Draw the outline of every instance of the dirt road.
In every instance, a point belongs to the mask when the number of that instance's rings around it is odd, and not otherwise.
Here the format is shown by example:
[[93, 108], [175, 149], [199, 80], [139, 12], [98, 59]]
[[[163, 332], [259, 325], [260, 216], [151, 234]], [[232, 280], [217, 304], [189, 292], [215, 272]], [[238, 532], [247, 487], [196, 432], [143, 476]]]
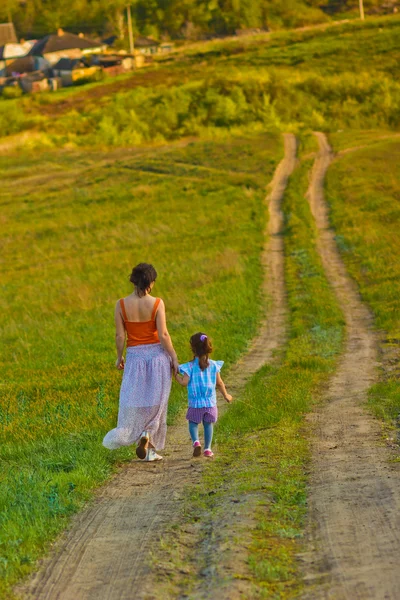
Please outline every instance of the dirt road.
[[[168, 450], [161, 464], [143, 463], [135, 460], [98, 493], [96, 500], [81, 514], [75, 518], [70, 529], [56, 545], [51, 556], [44, 561], [39, 571], [25, 585], [16, 590], [22, 598], [39, 600], [123, 600], [159, 598], [154, 587], [148, 593], [146, 582], [152, 579], [151, 553], [164, 529], [178, 517], [181, 506], [181, 497], [185, 486], [195, 484], [200, 476], [202, 461], [191, 460], [191, 447], [188, 436], [186, 422], [182, 419], [178, 425], [169, 429]], [[268, 318], [247, 354], [230, 373], [230, 385], [235, 395], [252, 374], [273, 356], [273, 352], [280, 346], [285, 334], [285, 296], [283, 280], [283, 242], [280, 234], [282, 222], [280, 204], [287, 180], [296, 162], [296, 139], [288, 133], [285, 137], [285, 157], [277, 168], [268, 197], [270, 219], [263, 256], [265, 271], [264, 289]]]
[[309, 543], [310, 547], [303, 557], [308, 599], [361, 600], [400, 599], [400, 570], [398, 564], [400, 553], [400, 465], [389, 465], [390, 453], [383, 443], [381, 425], [367, 413], [363, 407], [367, 390], [376, 378], [377, 341], [372, 328], [371, 315], [361, 300], [355, 286], [348, 276], [336, 246], [334, 232], [329, 228], [328, 211], [324, 199], [323, 187], [325, 174], [333, 156], [325, 136], [317, 133], [320, 151], [315, 161], [308, 193], [309, 202], [319, 231], [318, 248], [327, 276], [335, 291], [345, 318], [347, 337], [344, 351], [335, 376], [331, 379], [325, 395], [326, 402], [316, 410], [312, 417], [315, 430], [310, 496]]

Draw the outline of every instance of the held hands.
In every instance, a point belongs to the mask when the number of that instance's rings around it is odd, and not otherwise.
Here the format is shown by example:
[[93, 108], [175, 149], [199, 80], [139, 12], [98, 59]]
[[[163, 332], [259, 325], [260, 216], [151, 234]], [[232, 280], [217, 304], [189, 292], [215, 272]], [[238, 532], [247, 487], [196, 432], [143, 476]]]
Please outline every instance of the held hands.
[[182, 384], [182, 375], [181, 375], [178, 373], [174, 373], [174, 378], [176, 382]]
[[176, 379], [179, 369], [179, 365], [177, 357], [175, 357], [171, 359], [171, 365], [173, 374]]
[[115, 362], [115, 367], [119, 370], [123, 370], [124, 368], [124, 357], [122, 356], [120, 357], [118, 357], [116, 363]]

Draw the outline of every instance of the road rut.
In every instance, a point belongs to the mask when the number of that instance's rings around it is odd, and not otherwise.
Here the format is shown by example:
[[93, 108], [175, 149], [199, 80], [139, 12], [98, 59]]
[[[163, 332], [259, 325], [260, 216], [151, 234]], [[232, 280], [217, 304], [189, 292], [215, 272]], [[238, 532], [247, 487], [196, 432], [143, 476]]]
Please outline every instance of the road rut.
[[325, 175], [333, 156], [325, 135], [316, 133], [320, 151], [314, 163], [308, 196], [319, 234], [317, 245], [327, 277], [334, 289], [344, 315], [347, 334], [344, 352], [340, 360], [337, 371], [328, 384], [323, 405], [316, 409], [311, 418], [314, 427], [313, 452], [310, 499], [309, 541], [312, 547], [303, 557], [307, 599], [358, 600], [398, 599], [400, 595], [400, 571], [398, 565], [400, 553], [400, 473], [398, 465], [389, 465], [390, 454], [382, 441], [382, 425], [366, 412], [363, 406], [368, 389], [376, 379], [377, 354], [378, 342], [372, 327], [372, 316], [361, 300], [355, 285], [348, 275], [337, 248], [334, 233], [330, 228], [323, 188]]

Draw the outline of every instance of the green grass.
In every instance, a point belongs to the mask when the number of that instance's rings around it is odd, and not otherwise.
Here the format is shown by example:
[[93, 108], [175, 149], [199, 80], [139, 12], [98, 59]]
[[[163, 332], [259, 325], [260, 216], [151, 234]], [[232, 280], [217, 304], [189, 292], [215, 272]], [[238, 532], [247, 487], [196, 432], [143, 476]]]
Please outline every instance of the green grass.
[[[255, 518], [248, 556], [248, 564], [251, 575], [251, 598], [297, 598], [302, 588], [296, 557], [302, 546], [303, 525], [306, 512], [306, 474], [309, 457], [309, 445], [304, 416], [319, 399], [321, 383], [334, 371], [337, 356], [342, 347], [344, 323], [333, 292], [327, 281], [315, 247], [316, 230], [304, 195], [308, 185], [308, 172], [313, 162], [305, 161], [293, 174], [284, 200], [285, 228], [285, 268], [289, 308], [289, 339], [278, 366], [265, 365], [249, 382], [240, 398], [236, 399], [219, 421], [216, 430], [216, 459], [206, 470], [199, 489], [188, 491], [185, 519], [187, 523], [198, 523], [198, 540], [194, 543], [195, 555], [190, 560], [187, 547], [174, 544], [174, 552], [188, 573], [183, 582], [177, 574], [174, 591], [196, 589], [198, 574], [204, 567], [199, 549], [219, 536], [218, 529], [230, 513], [233, 527], [236, 520], [233, 513], [242, 502], [249, 502]], [[239, 543], [242, 547], [243, 541], [238, 532]]]
[[299, 132], [319, 129], [332, 132], [345, 128], [358, 129], [391, 129], [399, 127], [400, 86], [398, 82], [400, 51], [400, 17], [373, 18], [365, 23], [353, 22], [336, 27], [298, 32], [287, 32], [242, 40], [214, 42], [191, 48], [169, 57], [149, 69], [117, 81], [79, 89], [55, 102], [55, 96], [26, 98], [10, 101], [0, 101], [0, 128], [5, 136], [26, 130], [42, 135], [32, 136], [30, 143], [32, 147], [127, 146], [162, 142], [189, 136], [216, 138], [226, 134], [276, 129]]
[[329, 138], [335, 153], [350, 151], [353, 153], [354, 150], [369, 146], [372, 151], [372, 145], [381, 143], [384, 139], [395, 138], [400, 135], [400, 132], [393, 131], [389, 131], [382, 129], [373, 129], [359, 130], [355, 131], [350, 129], [345, 129], [329, 134]]
[[[7, 597], [13, 584], [32, 569], [49, 544], [115, 466], [133, 456], [130, 449], [110, 453], [101, 447], [102, 435], [115, 424], [120, 374], [113, 370], [113, 307], [117, 298], [130, 292], [128, 277], [132, 265], [144, 259], [155, 263], [160, 275], [154, 292], [166, 299], [170, 331], [182, 361], [189, 359], [188, 338], [195, 329], [205, 329], [215, 340], [215, 357], [232, 364], [245, 350], [256, 331], [260, 316], [261, 252], [266, 215], [263, 200], [266, 185], [283, 151], [277, 131], [300, 131], [304, 155], [316, 150], [306, 134], [310, 128], [328, 131], [335, 150], [366, 143], [369, 148], [339, 157], [328, 173], [327, 194], [339, 246], [348, 267], [375, 316], [377, 327], [387, 333], [381, 382], [370, 391], [370, 402], [377, 414], [393, 419], [398, 411], [399, 279], [397, 253], [399, 142], [375, 141], [399, 127], [400, 18], [392, 17], [350, 23], [333, 29], [273, 34], [269, 41], [260, 38], [205, 44], [169, 58], [145, 72], [56, 94], [0, 101], [0, 131], [6, 136], [29, 130], [35, 135], [18, 154], [0, 157], [2, 234], [0, 244], [2, 326], [0, 429], [0, 597]], [[218, 457], [206, 474], [198, 497], [191, 495], [192, 515], [202, 508], [203, 522], [210, 523], [237, 489], [259, 499], [249, 561], [253, 585], [261, 597], [294, 598], [300, 589], [294, 556], [299, 547], [305, 508], [305, 467], [308, 455], [303, 416], [318, 398], [320, 385], [333, 370], [343, 334], [343, 321], [315, 250], [315, 231], [304, 195], [310, 160], [295, 171], [285, 198], [286, 279], [290, 314], [290, 337], [278, 366], [262, 368], [220, 422], [216, 434]], [[172, 420], [185, 403], [184, 392], [174, 387], [168, 416]], [[242, 440], [249, 432], [257, 431], [251, 465]], [[161, 146], [166, 141], [190, 137], [207, 138], [201, 142]]]
[[[327, 197], [331, 210], [331, 222], [335, 228], [340, 249], [348, 270], [357, 283], [362, 296], [373, 312], [375, 325], [381, 333], [381, 370], [380, 381], [369, 391], [369, 404], [375, 414], [392, 422], [400, 412], [399, 357], [400, 323], [400, 272], [399, 259], [400, 177], [400, 140], [380, 140], [375, 132], [365, 133], [362, 143], [366, 147], [341, 156], [334, 162], [328, 173], [327, 184]], [[334, 149], [353, 145], [352, 138], [345, 133], [330, 136]]]
[[[30, 570], [57, 533], [65, 527], [69, 517], [111, 473], [114, 465], [131, 458], [132, 448], [111, 453], [101, 446], [102, 437], [116, 422], [120, 373], [113, 369], [115, 357], [113, 323], [114, 301], [130, 292], [129, 274], [133, 265], [145, 259], [155, 264], [159, 272], [155, 293], [165, 298], [170, 332], [182, 362], [190, 357], [188, 339], [195, 330], [205, 329], [215, 342], [215, 357], [223, 356], [229, 366], [244, 351], [255, 332], [260, 313], [261, 250], [265, 220], [264, 192], [282, 152], [281, 136], [266, 134], [218, 144], [200, 143], [142, 152], [84, 153], [62, 152], [31, 157], [0, 158], [2, 231], [1, 244], [1, 306], [2, 314], [0, 363], [2, 375], [0, 419], [0, 507], [2, 535], [0, 545], [0, 597], [6, 597], [11, 585]], [[185, 404], [184, 391], [174, 385], [170, 406], [170, 420]]]

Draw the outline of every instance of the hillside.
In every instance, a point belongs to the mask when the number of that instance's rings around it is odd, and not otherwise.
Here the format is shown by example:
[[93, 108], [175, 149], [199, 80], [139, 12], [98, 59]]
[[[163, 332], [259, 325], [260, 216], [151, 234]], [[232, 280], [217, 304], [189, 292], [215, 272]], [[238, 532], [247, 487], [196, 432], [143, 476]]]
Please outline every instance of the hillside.
[[400, 85], [397, 78], [400, 61], [400, 16], [374, 19], [365, 24], [358, 22], [345, 23], [332, 27], [197, 44], [180, 51], [144, 70], [106, 82], [34, 97], [0, 101], [0, 128], [4, 136], [30, 131], [31, 145], [36, 147], [125, 146], [167, 141], [187, 137], [211, 137], [250, 130], [259, 131], [267, 129], [286, 130], [298, 132], [319, 129], [330, 131], [346, 128], [399, 127]]
[[[147, 561], [136, 583], [161, 598], [221, 596], [221, 585], [240, 586], [223, 590], [230, 599], [243, 587], [246, 598], [298, 598], [304, 587], [304, 568], [319, 566], [305, 530], [309, 510], [311, 433], [303, 415], [319, 411], [322, 424], [335, 399], [350, 404], [369, 403], [391, 433], [399, 407], [398, 363], [399, 315], [398, 263], [400, 82], [400, 16], [390, 16], [301, 30], [189, 44], [138, 72], [70, 89], [0, 102], [1, 312], [0, 486], [0, 599], [15, 600], [14, 586], [38, 568], [38, 562], [96, 492], [117, 471], [126, 478], [121, 488], [104, 487], [100, 500], [88, 506], [106, 517], [79, 531], [69, 552], [81, 587], [104, 584], [96, 598], [112, 598], [105, 570], [91, 571], [92, 552], [103, 546], [106, 566], [125, 589], [132, 590], [132, 565]], [[187, 434], [179, 446], [172, 427], [163, 464], [144, 472], [131, 447], [111, 453], [101, 446], [102, 435], [116, 423], [121, 373], [115, 370], [113, 312], [116, 299], [131, 292], [128, 276], [132, 265], [144, 259], [154, 263], [159, 271], [155, 292], [166, 301], [169, 329], [181, 362], [191, 359], [188, 341], [194, 331], [205, 330], [214, 340], [214, 359], [224, 359], [228, 385], [235, 382], [235, 373], [246, 371], [234, 389], [234, 399], [216, 427], [215, 460], [204, 467], [193, 467]], [[341, 461], [340, 410], [336, 438], [321, 446], [324, 461], [335, 457], [353, 491], [337, 497], [360, 521], [358, 531], [366, 533], [378, 520], [361, 518], [371, 495], [375, 512], [388, 500], [398, 502], [398, 447], [383, 438], [380, 421], [364, 444], [369, 456], [357, 452], [364, 425], [347, 430], [347, 462]], [[325, 132], [317, 140], [329, 140], [325, 193], [332, 227], [317, 221], [308, 190], [325, 185], [315, 168], [321, 157], [313, 130]], [[375, 581], [398, 579], [396, 539], [384, 546], [391, 556], [373, 570], [365, 564], [362, 573]], [[260, 369], [253, 363], [252, 342], [268, 335], [274, 313], [280, 324], [276, 345]], [[169, 424], [182, 422], [186, 396], [175, 383], [169, 405]], [[358, 324], [379, 358], [380, 370], [365, 363]], [[346, 547], [347, 566], [369, 555], [351, 541]], [[287, 138], [291, 140], [293, 171], [277, 179], [284, 154], [287, 158]], [[338, 373], [345, 381], [336, 399], [326, 394], [330, 378]], [[71, 583], [68, 568], [48, 571], [61, 587]], [[372, 473], [368, 460], [378, 443], [384, 465]], [[104, 535], [104, 521], [113, 530], [117, 512], [122, 542]], [[140, 545], [126, 530], [142, 520], [148, 528], [142, 545], [143, 530], [136, 530]], [[338, 287], [356, 298], [357, 326], [352, 325], [354, 304], [336, 293]], [[325, 267], [340, 261], [338, 249], [343, 259], [342, 278]], [[358, 363], [347, 380], [342, 373], [357, 354]], [[391, 492], [380, 496], [379, 475], [390, 471], [383, 488]], [[128, 502], [146, 509], [145, 518], [130, 511]], [[322, 569], [308, 578], [310, 586], [319, 586]], [[375, 336], [365, 303], [382, 332]], [[325, 250], [333, 252], [334, 261], [326, 261]], [[123, 564], [129, 586], [119, 574]], [[79, 571], [81, 557], [89, 571]], [[129, 553], [140, 548], [139, 561]], [[271, 200], [277, 186], [281, 199]], [[270, 269], [271, 254], [279, 268]]]
[[[358, 0], [326, 0], [322, 3], [317, 0], [232, 0], [218, 0], [207, 2], [200, 0], [154, 0], [150, 2], [143, 0], [137, 0], [131, 4], [134, 33], [177, 39], [202, 39], [214, 36], [232, 34], [238, 29], [257, 28], [274, 30], [322, 23], [334, 18], [358, 18]], [[126, 2], [119, 0], [106, 1], [74, 0], [72, 2], [48, 0], [36, 0], [28, 5], [17, 0], [8, 0], [0, 5], [0, 22], [11, 18], [15, 23], [19, 37], [39, 37], [45, 35], [62, 27], [76, 33], [82, 32], [103, 37], [113, 34], [117, 35], [119, 45], [128, 47], [127, 32]], [[364, 0], [365, 11], [367, 15], [391, 13], [398, 3], [394, 0], [383, 3], [378, 0]]]
[[[155, 36], [167, 36], [179, 39], [194, 39], [233, 33], [236, 29], [251, 28], [273, 28], [296, 27], [326, 21], [327, 17], [319, 7], [320, 3], [313, 0], [241, 0], [234, 2], [223, 0], [208, 2], [197, 0], [154, 0], [150, 2], [143, 0], [137, 0], [131, 3], [132, 19], [135, 32]], [[127, 43], [126, 2], [115, 0], [109, 2], [84, 0], [63, 1], [55, 3], [54, 0], [37, 0], [28, 6], [15, 0], [7, 0], [0, 8], [0, 20], [6, 20], [11, 16], [15, 23], [20, 36], [27, 37], [44, 35], [61, 27], [77, 33], [82, 32], [101, 35], [117, 34], [120, 44]]]

